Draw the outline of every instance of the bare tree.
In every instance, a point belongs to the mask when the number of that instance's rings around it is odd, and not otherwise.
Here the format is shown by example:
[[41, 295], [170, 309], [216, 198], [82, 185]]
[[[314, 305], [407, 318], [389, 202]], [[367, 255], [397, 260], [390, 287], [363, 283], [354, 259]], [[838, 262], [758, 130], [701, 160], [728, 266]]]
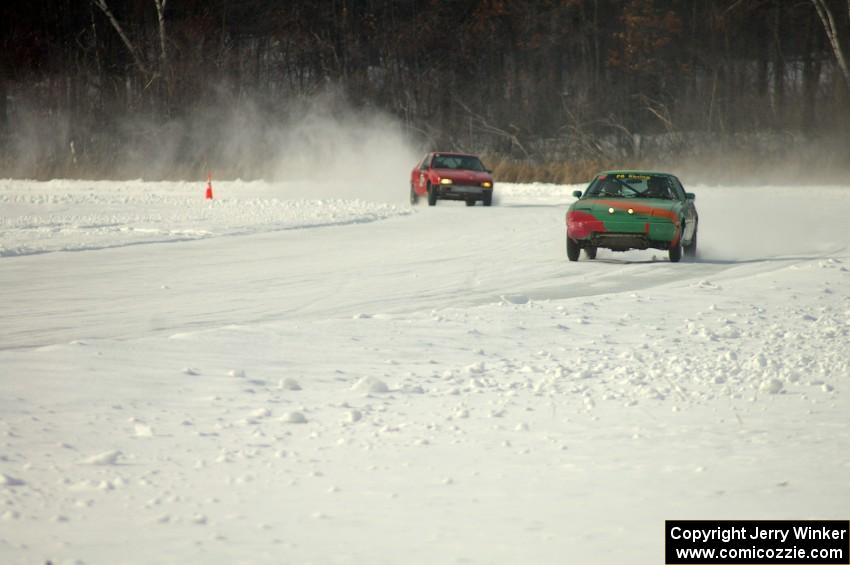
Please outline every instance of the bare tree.
[[168, 59], [167, 56], [167, 50], [166, 31], [164, 13], [167, 1], [168, 0], [154, 0], [157, 13], [160, 45], [160, 73], [167, 74]]
[[[812, 0], [815, 7], [822, 22], [826, 33], [836, 58], [837, 62], [847, 86], [850, 88], [850, 71], [839, 37], [839, 33], [836, 21], [831, 9], [825, 0]], [[850, 19], [850, 0], [847, 0], [848, 16]]]
[[92, 0], [95, 6], [99, 8], [109, 20], [111, 24], [132, 56], [137, 67], [146, 77], [151, 77], [151, 73], [147, 66], [142, 59], [137, 48], [128, 38], [124, 30], [109, 8], [105, 0]]

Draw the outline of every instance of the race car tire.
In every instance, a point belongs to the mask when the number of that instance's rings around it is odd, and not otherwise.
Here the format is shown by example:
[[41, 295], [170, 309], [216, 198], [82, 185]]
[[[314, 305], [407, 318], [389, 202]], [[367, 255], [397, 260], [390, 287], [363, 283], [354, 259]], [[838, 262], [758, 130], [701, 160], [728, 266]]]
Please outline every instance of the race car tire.
[[415, 191], [413, 184], [411, 182], [410, 191], [410, 204], [415, 206], [418, 202], [418, 198], [419, 198]]
[[682, 255], [682, 250], [681, 239], [675, 245], [671, 245], [668, 252], [670, 262], [675, 263], [680, 262]]
[[568, 237], [566, 239], [566, 252], [568, 260], [572, 262], [578, 261], [580, 252], [580, 248], [577, 242], [576, 242]]
[[698, 242], [697, 235], [699, 231], [695, 230], [691, 241], [689, 245], [683, 247], [685, 257], [692, 258], [696, 257], [697, 251], [697, 240]]
[[428, 182], [427, 188], [428, 200], [428, 206], [435, 206], [437, 202], [437, 192], [435, 188]]
[[475, 204], [475, 200], [466, 200], [465, 202], [466, 206], [474, 206]]
[[597, 253], [597, 247], [596, 247], [590, 246], [592, 247], [586, 247], [585, 250], [586, 257], [591, 260], [592, 260], [596, 259]]
[[485, 191], [482, 197], [482, 202], [484, 206], [491, 206], [492, 202], [492, 192], [488, 191]]

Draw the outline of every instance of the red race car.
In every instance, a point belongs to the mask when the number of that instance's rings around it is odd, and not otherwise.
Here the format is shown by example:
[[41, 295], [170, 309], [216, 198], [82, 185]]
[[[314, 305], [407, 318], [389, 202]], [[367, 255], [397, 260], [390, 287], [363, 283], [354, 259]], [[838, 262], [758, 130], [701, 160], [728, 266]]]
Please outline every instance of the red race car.
[[494, 183], [490, 170], [486, 169], [479, 158], [474, 155], [459, 153], [435, 152], [426, 155], [411, 172], [410, 185], [410, 202], [415, 205], [420, 196], [427, 196], [429, 206], [435, 206], [438, 199], [465, 201], [467, 206], [472, 206], [479, 200], [486, 206], [491, 206]]

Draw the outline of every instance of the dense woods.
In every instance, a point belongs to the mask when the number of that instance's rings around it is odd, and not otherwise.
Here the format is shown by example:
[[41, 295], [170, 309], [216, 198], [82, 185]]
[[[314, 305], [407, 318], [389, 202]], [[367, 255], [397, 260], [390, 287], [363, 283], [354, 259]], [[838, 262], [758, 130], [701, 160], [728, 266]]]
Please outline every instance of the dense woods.
[[732, 158], [776, 165], [794, 156], [821, 170], [848, 170], [850, 138], [850, 0], [336, 0], [289, 2], [262, 0], [36, 0], [3, 3], [0, 13], [0, 174], [4, 176], [199, 176], [212, 160], [228, 175], [263, 176], [265, 161], [274, 157], [274, 133], [313, 111], [332, 117], [352, 114], [389, 116], [418, 149], [445, 148], [484, 152], [495, 162], [517, 164], [503, 172], [530, 178], [581, 176], [580, 163], [653, 165], [683, 158], [708, 165]]

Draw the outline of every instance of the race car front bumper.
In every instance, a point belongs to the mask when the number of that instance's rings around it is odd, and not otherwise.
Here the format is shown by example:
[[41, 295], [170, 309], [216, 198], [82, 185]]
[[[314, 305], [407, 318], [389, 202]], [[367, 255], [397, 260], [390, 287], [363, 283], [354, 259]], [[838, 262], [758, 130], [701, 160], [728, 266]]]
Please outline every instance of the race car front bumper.
[[485, 192], [490, 194], [493, 188], [486, 188], [479, 185], [462, 185], [453, 184], [449, 185], [439, 185], [439, 198], [449, 200], [468, 200], [471, 198], [479, 199], [484, 197]]

